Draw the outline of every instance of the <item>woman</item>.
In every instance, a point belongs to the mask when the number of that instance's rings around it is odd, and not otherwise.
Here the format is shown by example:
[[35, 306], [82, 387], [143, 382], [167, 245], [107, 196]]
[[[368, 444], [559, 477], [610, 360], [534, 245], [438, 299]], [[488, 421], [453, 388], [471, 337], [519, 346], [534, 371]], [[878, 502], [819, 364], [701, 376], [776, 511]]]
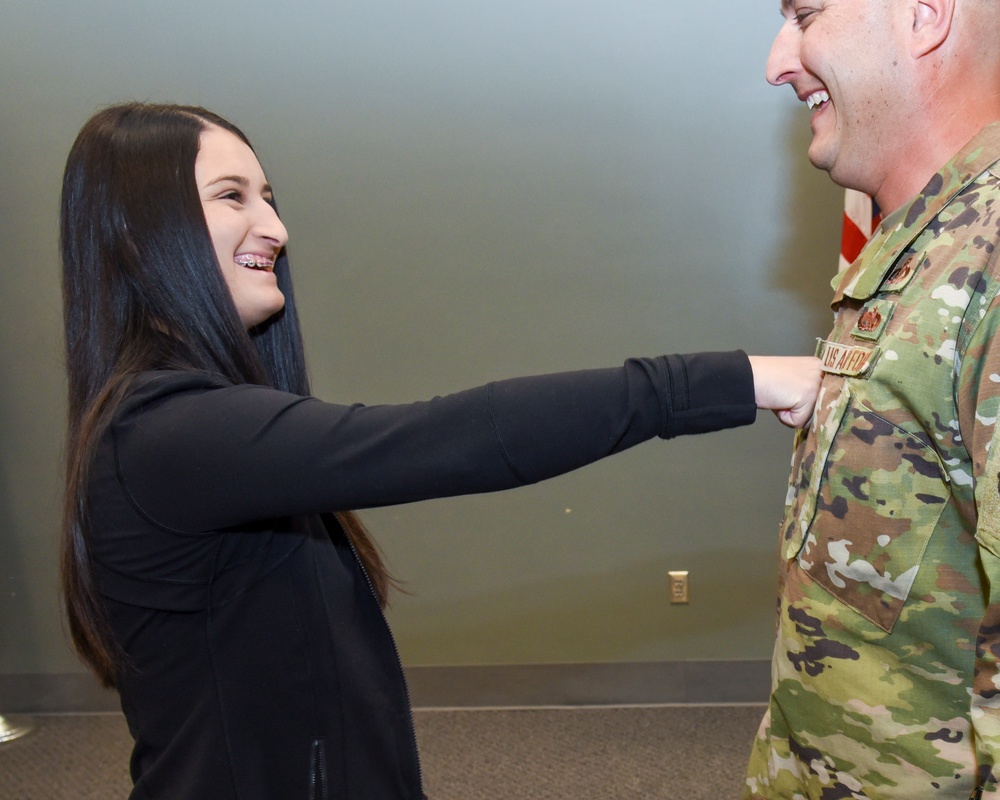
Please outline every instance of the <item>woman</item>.
[[262, 169], [242, 132], [201, 108], [131, 104], [100, 111], [82, 129], [68, 158], [63, 187], [61, 234], [70, 401], [63, 559], [64, 593], [74, 644], [104, 685], [117, 687], [135, 745], [131, 765], [135, 798], [421, 798], [421, 780], [407, 692], [395, 647], [382, 613], [391, 581], [375, 546], [351, 509], [514, 487], [562, 473], [644, 441], [752, 422], [756, 405], [775, 409], [787, 424], [805, 424], [815, 399], [819, 373], [815, 359], [749, 359], [740, 352], [634, 360], [619, 368], [510, 380], [422, 403], [385, 407], [337, 406], [310, 398], [285, 247], [287, 238]]

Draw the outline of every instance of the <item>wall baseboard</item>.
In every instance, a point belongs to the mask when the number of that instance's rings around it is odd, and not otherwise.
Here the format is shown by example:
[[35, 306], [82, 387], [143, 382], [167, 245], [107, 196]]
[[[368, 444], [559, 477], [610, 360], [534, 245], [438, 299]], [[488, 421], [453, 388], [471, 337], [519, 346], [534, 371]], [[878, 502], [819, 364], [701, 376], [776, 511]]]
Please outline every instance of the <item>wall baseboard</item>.
[[[676, 704], [725, 704], [766, 703], [770, 682], [770, 662], [765, 660], [692, 660], [686, 661], [469, 666], [415, 666], [405, 668], [412, 702], [416, 708], [448, 708]], [[88, 673], [26, 674], [0, 674], [0, 713], [17, 714], [95, 713], [120, 711], [117, 693], [101, 689]]]

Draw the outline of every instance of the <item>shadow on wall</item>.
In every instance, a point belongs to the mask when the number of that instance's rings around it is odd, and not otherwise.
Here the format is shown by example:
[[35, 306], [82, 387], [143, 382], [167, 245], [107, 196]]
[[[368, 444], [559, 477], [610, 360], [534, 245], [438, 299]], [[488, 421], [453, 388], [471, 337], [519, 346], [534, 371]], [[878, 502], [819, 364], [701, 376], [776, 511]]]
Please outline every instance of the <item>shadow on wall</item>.
[[827, 173], [812, 166], [806, 155], [812, 136], [807, 120], [798, 114], [790, 116], [786, 131], [786, 152], [791, 164], [790, 180], [785, 197], [785, 215], [781, 223], [785, 234], [778, 261], [773, 272], [773, 285], [791, 294], [815, 322], [808, 326], [817, 336], [825, 336], [832, 322], [830, 281], [837, 272], [843, 209], [843, 191], [831, 181]]

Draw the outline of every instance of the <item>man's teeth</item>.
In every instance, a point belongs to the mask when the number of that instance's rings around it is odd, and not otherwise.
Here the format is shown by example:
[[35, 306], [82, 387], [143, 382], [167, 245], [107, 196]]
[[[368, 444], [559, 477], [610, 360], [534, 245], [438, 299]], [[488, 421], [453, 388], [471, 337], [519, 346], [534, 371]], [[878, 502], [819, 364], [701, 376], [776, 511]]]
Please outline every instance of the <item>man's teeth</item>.
[[810, 95], [806, 100], [807, 107], [811, 111], [823, 103], [829, 101], [830, 98], [828, 92], [820, 90]]

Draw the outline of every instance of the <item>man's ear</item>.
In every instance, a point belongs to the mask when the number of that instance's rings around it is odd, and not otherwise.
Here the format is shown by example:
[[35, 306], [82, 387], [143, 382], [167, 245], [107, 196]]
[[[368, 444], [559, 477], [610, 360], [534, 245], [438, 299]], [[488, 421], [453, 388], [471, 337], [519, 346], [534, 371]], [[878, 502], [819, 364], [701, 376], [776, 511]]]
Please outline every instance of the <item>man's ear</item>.
[[955, 0], [912, 0], [912, 29], [910, 37], [911, 54], [917, 59], [935, 50], [943, 44], [950, 34], [955, 7]]

